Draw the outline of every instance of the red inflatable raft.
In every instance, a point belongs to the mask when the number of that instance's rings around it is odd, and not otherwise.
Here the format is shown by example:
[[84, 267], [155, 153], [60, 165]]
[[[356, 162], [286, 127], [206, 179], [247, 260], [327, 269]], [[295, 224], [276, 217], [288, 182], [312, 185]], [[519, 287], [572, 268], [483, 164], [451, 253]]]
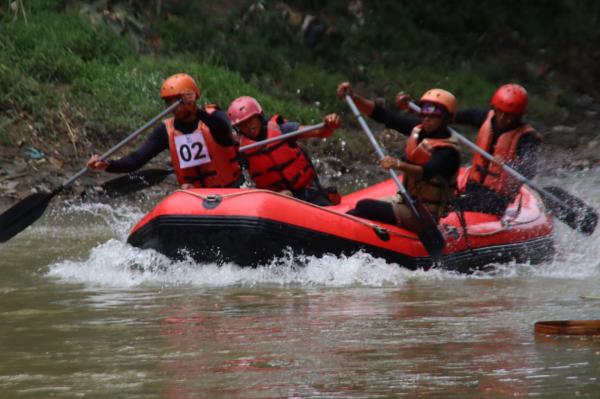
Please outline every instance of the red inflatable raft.
[[[201, 189], [179, 190], [165, 198], [134, 227], [128, 239], [131, 245], [142, 248], [152, 248], [172, 258], [191, 256], [198, 262], [233, 262], [242, 266], [264, 264], [291, 249], [297, 254], [315, 255], [332, 254], [353, 254], [361, 250], [411, 269], [431, 267], [433, 263], [417, 236], [411, 232], [395, 226], [355, 217], [345, 214], [361, 198], [379, 198], [392, 195], [397, 191], [393, 181], [389, 180], [345, 196], [338, 206], [321, 207], [269, 191], [252, 189]], [[468, 273], [490, 263], [512, 261], [538, 263], [553, 255], [553, 221], [537, 195], [523, 186], [518, 197], [501, 218], [476, 212], [465, 212], [466, 232], [455, 212], [440, 221], [440, 229], [447, 240], [441, 267]]]

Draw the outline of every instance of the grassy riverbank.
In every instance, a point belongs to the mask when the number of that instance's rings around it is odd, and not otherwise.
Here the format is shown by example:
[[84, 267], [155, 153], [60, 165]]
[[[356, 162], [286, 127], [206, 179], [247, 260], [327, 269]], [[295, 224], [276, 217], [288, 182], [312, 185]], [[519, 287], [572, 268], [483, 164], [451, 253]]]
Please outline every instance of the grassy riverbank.
[[[534, 14], [543, 6], [512, 4], [522, 15], [514, 21], [492, 1], [486, 3], [488, 9], [476, 21], [477, 8], [468, 1], [458, 11], [438, 1], [421, 6], [387, 1], [353, 10], [349, 1], [315, 2], [262, 2], [230, 1], [218, 4], [187, 1], [115, 1], [103, 2], [81, 1], [22, 0], [0, 6], [0, 161], [4, 164], [18, 161], [33, 162], [23, 151], [32, 146], [54, 159], [54, 175], [59, 176], [80, 165], [92, 151], [105, 149], [165, 107], [157, 96], [163, 78], [183, 70], [196, 78], [203, 92], [202, 102], [214, 102], [225, 108], [238, 95], [256, 96], [269, 114], [276, 113], [307, 124], [319, 121], [324, 114], [334, 111], [344, 113], [344, 129], [326, 143], [317, 143], [312, 150], [317, 157], [333, 156], [346, 165], [373, 161], [364, 136], [353, 133], [356, 124], [344, 104], [334, 97], [335, 88], [342, 80], [351, 80], [361, 93], [389, 101], [400, 88], [416, 96], [431, 87], [443, 87], [456, 93], [460, 106], [485, 106], [496, 85], [513, 80], [527, 85], [531, 95], [530, 118], [540, 125], [568, 123], [581, 87], [564, 78], [578, 64], [571, 58], [572, 48], [561, 54], [555, 52], [579, 32], [596, 41], [598, 33], [580, 24], [582, 5], [572, 5], [568, 2], [549, 2], [543, 15], [552, 12], [561, 14], [561, 19], [547, 23], [555, 29], [553, 45]], [[576, 42], [576, 48], [587, 51], [579, 60], [581, 78], [591, 76], [588, 67], [598, 51], [588, 42]], [[594, 80], [587, 80], [589, 92], [594, 94]]]
[[[462, 105], [484, 105], [499, 82], [527, 79], [529, 71], [521, 62], [506, 59], [514, 52], [500, 53], [495, 62], [489, 62], [489, 53], [468, 60], [466, 51], [481, 52], [470, 40], [463, 46], [442, 36], [434, 36], [430, 30], [419, 30], [419, 22], [427, 15], [411, 6], [403, 10], [392, 4], [387, 12], [373, 8], [359, 20], [343, 8], [346, 2], [336, 1], [316, 13], [324, 31], [310, 47], [298, 27], [290, 22], [290, 13], [307, 16], [312, 10], [301, 10], [282, 3], [267, 2], [261, 10], [249, 8], [245, 2], [231, 2], [226, 6], [209, 8], [190, 2], [180, 2], [159, 12], [144, 11], [133, 2], [130, 7], [106, 7], [39, 0], [21, 2], [21, 9], [4, 8], [0, 24], [0, 140], [11, 143], [14, 126], [29, 122], [38, 134], [63, 131], [67, 122], [75, 133], [87, 138], [121, 134], [162, 107], [156, 95], [162, 79], [172, 73], [185, 71], [195, 76], [202, 86], [205, 101], [218, 103], [224, 108], [236, 95], [247, 94], [259, 97], [266, 109], [309, 123], [327, 112], [345, 109], [334, 97], [335, 86], [342, 80], [351, 79], [367, 94], [391, 99], [400, 87], [416, 96], [431, 86], [441, 86], [455, 92]], [[551, 122], [559, 121], [569, 100], [559, 92], [552, 96], [532, 90], [531, 114], [533, 118]], [[398, 18], [405, 35], [389, 27]], [[534, 76], [529, 85], [536, 88], [540, 76]], [[158, 37], [161, 44], [153, 48], [151, 44]], [[379, 17], [379, 30], [373, 28]], [[456, 32], [457, 38], [464, 36], [464, 32]], [[132, 21], [138, 24], [138, 34]]]

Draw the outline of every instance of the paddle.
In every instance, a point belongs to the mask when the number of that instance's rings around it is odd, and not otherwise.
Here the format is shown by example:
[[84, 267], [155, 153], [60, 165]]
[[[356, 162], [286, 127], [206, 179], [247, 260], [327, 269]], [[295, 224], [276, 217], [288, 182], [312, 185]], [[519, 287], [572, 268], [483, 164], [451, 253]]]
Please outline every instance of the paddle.
[[[413, 215], [418, 222], [419, 228], [417, 234], [427, 251], [434, 259], [439, 260], [442, 256], [442, 252], [445, 246], [445, 241], [439, 229], [435, 220], [425, 206], [413, 200], [402, 184], [394, 171], [390, 169], [389, 174], [396, 184], [400, 193], [404, 200], [404, 203], [408, 205]], [[345, 99], [372, 144], [380, 159], [385, 157], [384, 153], [366, 122], [350, 96], [346, 94]]]
[[103, 192], [107, 195], [115, 197], [117, 196], [130, 194], [155, 185], [161, 183], [168, 176], [173, 173], [173, 169], [145, 169], [147, 170], [138, 171], [121, 176], [117, 178], [106, 181], [100, 186]]
[[320, 129], [325, 127], [325, 123], [321, 121], [321, 123], [314, 125], [307, 126], [303, 128], [296, 131], [285, 134], [268, 139], [253, 143], [239, 148], [239, 152], [243, 152], [275, 142], [292, 138], [308, 132]]
[[[102, 184], [101, 187], [107, 194], [115, 196], [128, 194], [157, 184], [163, 181], [167, 176], [173, 172], [173, 169], [162, 170], [160, 169], [147, 169], [128, 174], [108, 181]], [[318, 124], [307, 126], [299, 130], [253, 143], [239, 148], [240, 153], [246, 151], [279, 141], [290, 139], [311, 131], [317, 130], [326, 126], [323, 122]]]
[[[553, 215], [573, 229], [585, 235], [591, 235], [595, 230], [598, 220], [598, 214], [595, 209], [586, 204], [580, 199], [570, 194], [560, 187], [549, 187], [541, 188], [521, 174], [468, 140], [454, 129], [449, 126], [449, 129], [459, 140], [473, 151], [478, 153], [486, 159], [500, 166], [505, 171], [522, 183], [528, 186], [538, 192]], [[409, 102], [409, 107], [416, 112], [420, 112], [420, 107], [413, 102]]]
[[[37, 220], [44, 212], [52, 198], [79, 178], [90, 170], [86, 167], [49, 193], [36, 193], [27, 197], [0, 215], [0, 242], [5, 242], [26, 228]], [[106, 152], [101, 155], [101, 159], [105, 160], [144, 131], [156, 123], [180, 104], [181, 99], [172, 104], [167, 108]]]

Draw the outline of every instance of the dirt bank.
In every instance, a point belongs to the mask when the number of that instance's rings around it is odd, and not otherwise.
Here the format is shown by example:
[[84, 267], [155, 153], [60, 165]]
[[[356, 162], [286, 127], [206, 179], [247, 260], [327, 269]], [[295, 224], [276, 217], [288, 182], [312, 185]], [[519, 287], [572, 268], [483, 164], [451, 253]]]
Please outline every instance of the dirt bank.
[[[93, 142], [87, 138], [78, 137], [74, 134], [60, 134], [49, 141], [28, 132], [27, 123], [21, 124], [9, 140], [11, 144], [0, 144], [0, 210], [3, 210], [34, 192], [48, 191], [57, 186], [83, 168], [91, 152], [103, 152], [115, 143]], [[543, 135], [542, 157], [543, 161], [540, 173], [559, 167], [580, 169], [600, 166], [600, 106], [588, 100], [584, 107], [566, 117], [564, 125], [548, 126], [536, 125]], [[337, 184], [344, 188], [350, 188], [355, 181], [370, 182], [386, 176], [369, 164], [370, 154], [359, 160], [344, 159], [344, 153], [340, 152], [336, 157], [320, 156], [318, 147], [311, 150], [317, 159], [317, 164], [328, 183]], [[108, 173], [90, 172], [78, 179], [64, 195], [77, 196], [84, 192], [91, 193], [97, 192], [100, 184], [117, 176]], [[381, 131], [379, 136], [390, 152], [394, 153], [402, 149], [398, 144], [399, 135], [392, 131]], [[169, 152], [165, 151], [145, 167], [165, 169], [169, 164]], [[139, 145], [144, 139], [144, 134], [123, 150], [123, 154]], [[175, 187], [175, 179], [170, 177], [162, 184], [167, 191]], [[357, 131], [342, 131], [339, 135], [362, 135]], [[463, 157], [467, 162], [472, 158], [466, 149]], [[474, 139], [475, 132], [464, 130], [469, 138]]]

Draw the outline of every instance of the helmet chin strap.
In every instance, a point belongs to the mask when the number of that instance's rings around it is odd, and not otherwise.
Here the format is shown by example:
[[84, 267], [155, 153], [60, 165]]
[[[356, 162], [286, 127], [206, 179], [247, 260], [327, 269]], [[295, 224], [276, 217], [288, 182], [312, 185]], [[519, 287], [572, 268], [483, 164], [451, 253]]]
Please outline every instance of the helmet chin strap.
[[261, 124], [261, 128], [258, 137], [256, 138], [257, 142], [259, 140], [263, 140], [266, 138], [267, 134], [267, 123], [263, 115], [260, 116]]

